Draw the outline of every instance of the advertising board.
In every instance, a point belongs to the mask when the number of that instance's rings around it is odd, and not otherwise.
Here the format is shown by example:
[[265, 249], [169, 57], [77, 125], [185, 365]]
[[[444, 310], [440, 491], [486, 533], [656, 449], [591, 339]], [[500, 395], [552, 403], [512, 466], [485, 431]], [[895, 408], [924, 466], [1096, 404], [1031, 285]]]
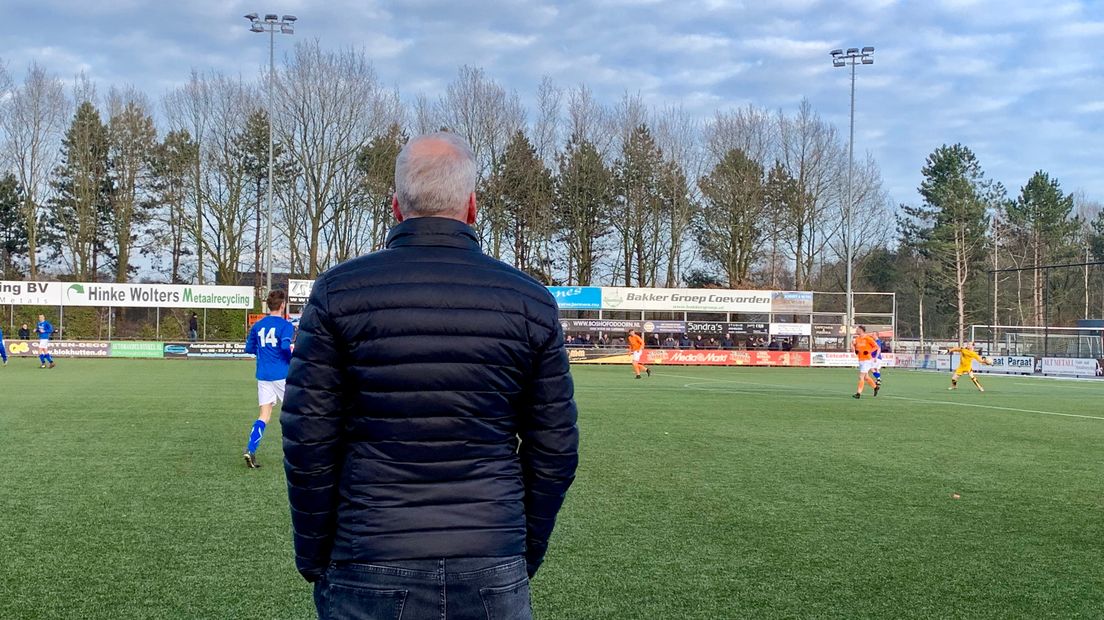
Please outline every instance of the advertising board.
[[1099, 360], [1091, 358], [1062, 358], [1044, 357], [1041, 361], [1041, 372], [1045, 375], [1077, 376], [1082, 377], [1095, 377], [1102, 376], [1102, 371]]

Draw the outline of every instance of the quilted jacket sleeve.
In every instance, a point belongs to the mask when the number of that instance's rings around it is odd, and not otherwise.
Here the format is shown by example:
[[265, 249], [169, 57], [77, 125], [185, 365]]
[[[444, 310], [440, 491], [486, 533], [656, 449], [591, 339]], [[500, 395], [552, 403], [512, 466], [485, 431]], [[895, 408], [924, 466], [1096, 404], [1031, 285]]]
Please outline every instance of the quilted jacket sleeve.
[[287, 380], [286, 397], [281, 416], [285, 466], [293, 530], [296, 567], [308, 581], [317, 581], [328, 564], [333, 540], [342, 448], [339, 437], [344, 411], [342, 353], [335, 326], [328, 312], [326, 284], [323, 277], [316, 282], [303, 316]]
[[529, 576], [533, 577], [543, 560], [554, 525], [556, 516], [562, 505], [567, 491], [573, 481], [578, 461], [578, 435], [576, 406], [573, 397], [573, 383], [569, 370], [569, 363], [558, 321], [554, 321], [556, 328], [550, 340], [538, 351], [528, 411], [522, 414], [520, 431], [521, 445], [519, 451], [525, 482], [525, 501], [527, 528], [526, 555]]

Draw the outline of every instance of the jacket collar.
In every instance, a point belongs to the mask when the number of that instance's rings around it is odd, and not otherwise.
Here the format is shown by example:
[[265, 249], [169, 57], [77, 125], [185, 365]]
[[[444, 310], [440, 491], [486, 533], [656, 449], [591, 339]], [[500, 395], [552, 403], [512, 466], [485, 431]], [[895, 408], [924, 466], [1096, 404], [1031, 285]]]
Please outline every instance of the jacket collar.
[[477, 235], [471, 227], [457, 220], [438, 217], [421, 217], [408, 219], [392, 228], [385, 243], [387, 248], [418, 246], [448, 247], [476, 251], [481, 251]]

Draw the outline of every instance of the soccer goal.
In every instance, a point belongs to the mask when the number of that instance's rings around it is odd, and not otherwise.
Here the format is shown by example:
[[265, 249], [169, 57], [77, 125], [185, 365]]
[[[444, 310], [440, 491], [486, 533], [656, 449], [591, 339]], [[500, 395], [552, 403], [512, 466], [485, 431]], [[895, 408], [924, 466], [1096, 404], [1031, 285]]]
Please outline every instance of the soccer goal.
[[1104, 357], [1104, 328], [1096, 327], [1059, 327], [1008, 325], [970, 325], [970, 339], [984, 348], [989, 355], [1052, 357], [1097, 358]]

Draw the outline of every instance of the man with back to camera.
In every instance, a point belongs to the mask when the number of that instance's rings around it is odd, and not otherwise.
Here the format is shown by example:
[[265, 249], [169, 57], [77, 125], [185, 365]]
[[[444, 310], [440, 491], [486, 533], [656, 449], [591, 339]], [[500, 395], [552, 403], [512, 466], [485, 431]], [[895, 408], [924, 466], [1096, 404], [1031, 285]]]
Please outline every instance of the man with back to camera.
[[544, 287], [529, 276], [482, 253], [471, 225], [476, 219], [476, 163], [470, 147], [454, 134], [438, 132], [411, 140], [397, 156], [392, 209], [399, 224], [390, 231], [385, 249], [339, 265], [318, 277], [301, 320], [281, 418], [297, 568], [313, 586], [319, 618], [530, 618], [529, 583], [544, 558], [555, 520], [576, 470], [578, 434], [572, 382], [555, 300]]
[[294, 335], [294, 327], [285, 317], [286, 291], [274, 290], [267, 296], [266, 305], [269, 314], [253, 325], [247, 337], [245, 352], [256, 356], [256, 376], [258, 388], [259, 415], [253, 424], [243, 456], [247, 467], [255, 469], [260, 467], [256, 458], [256, 452], [275, 405], [284, 400], [286, 382], [291, 354], [291, 345]]

